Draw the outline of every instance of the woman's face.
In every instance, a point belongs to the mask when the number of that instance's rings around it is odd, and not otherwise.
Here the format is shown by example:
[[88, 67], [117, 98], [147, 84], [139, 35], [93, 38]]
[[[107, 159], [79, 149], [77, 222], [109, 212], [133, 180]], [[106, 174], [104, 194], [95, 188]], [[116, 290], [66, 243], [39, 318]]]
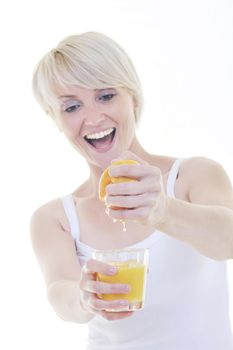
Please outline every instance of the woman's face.
[[135, 135], [135, 113], [134, 115], [135, 106], [133, 98], [127, 90], [123, 88], [110, 88], [93, 90], [79, 87], [72, 87], [68, 89], [60, 89], [58, 94], [60, 109], [57, 114], [57, 122], [61, 131], [63, 132], [72, 144], [86, 159], [88, 163], [103, 168], [107, 167], [112, 159], [119, 157], [121, 153], [129, 149]]

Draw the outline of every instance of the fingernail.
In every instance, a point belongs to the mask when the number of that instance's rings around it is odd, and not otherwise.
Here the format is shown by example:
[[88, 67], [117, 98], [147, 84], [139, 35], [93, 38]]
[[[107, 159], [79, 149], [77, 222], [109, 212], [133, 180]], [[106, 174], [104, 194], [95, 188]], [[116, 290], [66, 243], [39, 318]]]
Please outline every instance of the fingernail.
[[108, 273], [113, 275], [117, 273], [117, 268], [114, 266], [110, 266], [108, 269]]
[[120, 300], [119, 303], [121, 306], [128, 306], [129, 302], [126, 300]]

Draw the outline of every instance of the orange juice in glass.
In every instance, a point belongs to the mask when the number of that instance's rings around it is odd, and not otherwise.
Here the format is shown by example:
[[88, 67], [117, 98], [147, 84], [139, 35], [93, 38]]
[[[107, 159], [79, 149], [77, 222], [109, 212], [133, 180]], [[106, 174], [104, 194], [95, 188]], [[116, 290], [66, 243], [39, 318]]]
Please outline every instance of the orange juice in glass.
[[[118, 283], [129, 284], [131, 288], [129, 294], [104, 294], [98, 295], [101, 299], [106, 300], [112, 300], [125, 299], [129, 301], [129, 310], [137, 310], [143, 308], [144, 304], [148, 261], [148, 249], [128, 250], [124, 249], [122, 250], [109, 250], [97, 251], [93, 252], [93, 258], [106, 263], [116, 266], [118, 270], [116, 274], [112, 276], [109, 276], [98, 273], [97, 276], [97, 280], [108, 283]], [[114, 311], [116, 312], [121, 310], [107, 310], [110, 311]]]

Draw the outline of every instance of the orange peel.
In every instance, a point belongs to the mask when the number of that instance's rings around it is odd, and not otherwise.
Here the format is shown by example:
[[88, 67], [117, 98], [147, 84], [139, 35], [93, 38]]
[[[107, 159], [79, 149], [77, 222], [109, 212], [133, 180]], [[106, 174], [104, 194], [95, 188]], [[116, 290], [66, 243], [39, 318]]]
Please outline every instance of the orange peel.
[[[137, 180], [127, 177], [111, 177], [109, 174], [109, 167], [105, 169], [101, 176], [99, 183], [99, 199], [102, 201], [104, 201], [106, 196], [106, 186], [110, 184], [114, 184], [124, 182], [137, 181]], [[133, 164], [131, 165], [136, 165], [140, 164], [136, 161], [134, 160], [118, 160], [120, 161], [116, 161], [112, 162], [111, 166], [114, 165], [128, 165]]]

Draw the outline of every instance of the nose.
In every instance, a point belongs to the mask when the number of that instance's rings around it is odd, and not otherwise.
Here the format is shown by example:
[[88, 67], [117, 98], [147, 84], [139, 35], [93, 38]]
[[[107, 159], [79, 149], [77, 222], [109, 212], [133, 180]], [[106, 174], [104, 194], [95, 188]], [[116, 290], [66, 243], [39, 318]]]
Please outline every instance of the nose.
[[91, 119], [85, 119], [85, 124], [89, 126], [94, 126], [100, 124], [104, 121], [104, 117], [102, 116], [98, 116], [100, 117], [97, 117], [94, 119], [95, 118]]
[[91, 126], [97, 125], [104, 121], [104, 114], [96, 107], [90, 107], [89, 105], [89, 108], [86, 108], [85, 115], [85, 116], [84, 120], [86, 125]]

